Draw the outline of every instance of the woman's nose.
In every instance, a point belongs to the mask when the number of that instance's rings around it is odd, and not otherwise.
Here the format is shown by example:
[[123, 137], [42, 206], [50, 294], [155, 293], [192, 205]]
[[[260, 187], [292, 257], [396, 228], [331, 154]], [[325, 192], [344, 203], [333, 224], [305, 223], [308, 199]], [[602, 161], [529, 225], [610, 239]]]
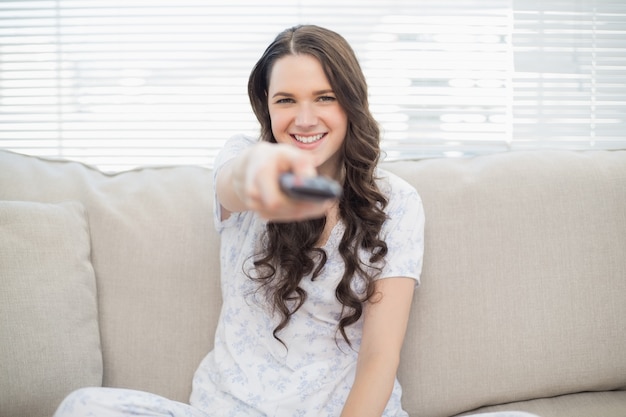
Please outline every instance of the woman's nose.
[[305, 127], [312, 126], [317, 124], [317, 117], [314, 110], [311, 105], [307, 104], [301, 104], [298, 109], [298, 113], [297, 113], [295, 122], [297, 126]]

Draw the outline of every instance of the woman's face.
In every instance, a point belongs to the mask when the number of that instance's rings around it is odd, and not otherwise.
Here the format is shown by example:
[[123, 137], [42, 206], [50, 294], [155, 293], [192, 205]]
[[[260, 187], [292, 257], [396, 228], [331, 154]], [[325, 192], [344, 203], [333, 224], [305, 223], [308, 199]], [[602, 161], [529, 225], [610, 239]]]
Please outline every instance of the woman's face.
[[319, 61], [311, 55], [302, 54], [284, 56], [275, 62], [271, 71], [268, 90], [268, 103], [272, 132], [278, 143], [289, 144], [313, 153], [318, 163], [318, 173], [337, 178], [340, 163], [340, 150], [346, 135], [348, 123], [347, 115], [338, 102]]

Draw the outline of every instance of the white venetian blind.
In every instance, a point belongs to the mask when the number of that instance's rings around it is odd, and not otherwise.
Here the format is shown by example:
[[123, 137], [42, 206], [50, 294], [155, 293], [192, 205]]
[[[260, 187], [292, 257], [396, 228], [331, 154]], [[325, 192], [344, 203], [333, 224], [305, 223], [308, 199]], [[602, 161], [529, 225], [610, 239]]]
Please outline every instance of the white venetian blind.
[[514, 0], [514, 19], [513, 46], [515, 66], [513, 76], [513, 144], [518, 148], [554, 147], [559, 146], [576, 149], [597, 148], [603, 149], [626, 148], [626, 2], [622, 0], [588, 0], [582, 1], [560, 0]]
[[156, 0], [4, 0], [0, 2], [0, 146], [20, 152], [80, 160], [110, 171], [139, 166], [183, 163], [209, 165], [227, 137], [240, 132], [255, 134], [258, 128], [245, 94], [248, 74], [261, 53], [280, 30], [298, 23], [316, 23], [344, 34], [357, 52], [370, 86], [371, 107], [383, 130], [383, 147], [389, 159], [473, 154], [531, 148], [626, 148], [626, 4], [621, 0], [439, 0], [267, 1]]

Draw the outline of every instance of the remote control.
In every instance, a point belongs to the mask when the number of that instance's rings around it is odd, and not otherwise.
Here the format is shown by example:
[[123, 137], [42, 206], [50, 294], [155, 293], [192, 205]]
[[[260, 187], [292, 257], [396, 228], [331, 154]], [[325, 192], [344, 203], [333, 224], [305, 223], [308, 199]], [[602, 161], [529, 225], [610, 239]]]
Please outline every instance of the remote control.
[[342, 193], [342, 187], [335, 181], [326, 177], [321, 176], [313, 177], [299, 177], [291, 173], [286, 173], [281, 175], [280, 180], [280, 186], [284, 193], [291, 198], [302, 200], [317, 201], [321, 201], [329, 199], [335, 199], [340, 197]]

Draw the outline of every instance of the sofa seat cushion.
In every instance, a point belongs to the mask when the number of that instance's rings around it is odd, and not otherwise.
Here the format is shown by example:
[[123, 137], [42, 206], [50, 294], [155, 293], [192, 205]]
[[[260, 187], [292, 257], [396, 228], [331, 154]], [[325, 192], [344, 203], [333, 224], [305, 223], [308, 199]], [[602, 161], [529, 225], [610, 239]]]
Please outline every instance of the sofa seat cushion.
[[2, 416], [23, 416], [40, 417], [52, 415], [62, 398], [77, 387], [102, 385], [103, 370], [97, 312], [95, 276], [90, 260], [90, 237], [83, 205], [75, 201], [56, 204], [16, 201], [0, 201], [0, 332], [0, 374], [12, 376], [0, 379], [0, 408]]
[[536, 414], [542, 417], [589, 417], [593, 416], [610, 417], [624, 417], [626, 408], [626, 391], [605, 391], [603, 392], [586, 392], [580, 393], [513, 403], [503, 405], [481, 408], [468, 413], [461, 414], [457, 417], [478, 413], [504, 411], [524, 411]]

